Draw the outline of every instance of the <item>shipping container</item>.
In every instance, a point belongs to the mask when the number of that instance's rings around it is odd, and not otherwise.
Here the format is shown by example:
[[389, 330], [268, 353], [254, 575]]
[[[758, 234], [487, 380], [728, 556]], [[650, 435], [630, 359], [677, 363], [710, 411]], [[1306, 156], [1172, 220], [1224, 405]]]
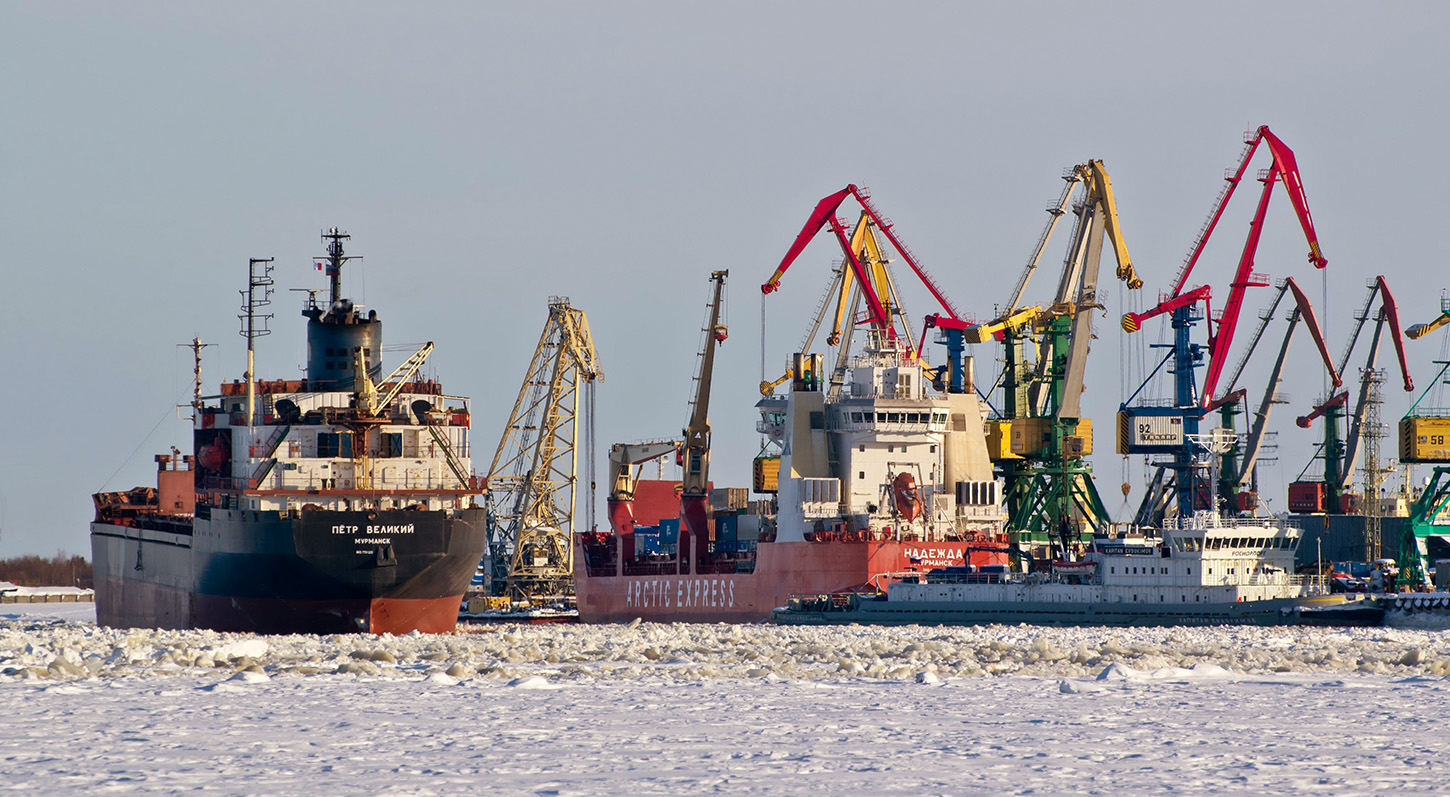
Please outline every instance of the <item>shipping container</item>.
[[1399, 459], [1405, 463], [1441, 463], [1450, 462], [1450, 444], [1446, 444], [1450, 437], [1450, 417], [1406, 417], [1401, 420], [1399, 426]]

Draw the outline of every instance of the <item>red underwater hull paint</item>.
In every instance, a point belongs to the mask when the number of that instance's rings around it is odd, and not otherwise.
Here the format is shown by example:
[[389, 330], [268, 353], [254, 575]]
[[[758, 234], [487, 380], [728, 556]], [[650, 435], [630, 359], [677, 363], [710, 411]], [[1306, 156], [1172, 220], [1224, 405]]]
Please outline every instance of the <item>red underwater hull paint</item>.
[[463, 595], [429, 599], [391, 599], [387, 598], [316, 600], [242, 598], [235, 597], [198, 594], [193, 598], [196, 615], [194, 626], [216, 630], [272, 634], [287, 633], [323, 634], [328, 633], [362, 633], [403, 635], [415, 630], [425, 633], [450, 633], [456, 630], [458, 614]]
[[982, 542], [829, 541], [759, 543], [754, 573], [631, 575], [589, 575], [582, 547], [576, 542], [575, 583], [580, 623], [628, 622], [637, 618], [653, 622], [761, 622], [769, 620], [773, 608], [784, 606], [791, 595], [838, 592], [866, 585], [877, 575], [961, 564], [969, 554], [971, 564], [1006, 564], [1006, 544], [987, 550]]

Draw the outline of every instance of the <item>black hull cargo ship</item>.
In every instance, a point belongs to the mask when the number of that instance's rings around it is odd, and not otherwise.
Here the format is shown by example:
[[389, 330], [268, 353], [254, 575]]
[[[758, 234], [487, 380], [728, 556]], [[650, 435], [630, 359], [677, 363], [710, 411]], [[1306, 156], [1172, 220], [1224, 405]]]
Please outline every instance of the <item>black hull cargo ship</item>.
[[[475, 503], [483, 487], [470, 471], [468, 399], [444, 394], [439, 383], [419, 376], [433, 344], [425, 345], [385, 378], [377, 361], [382, 349], [381, 322], [339, 295], [345, 233], [326, 232], [330, 301], [323, 307], [311, 291], [302, 315], [308, 318], [307, 379], [267, 381], [251, 379], [223, 384], [217, 396], [195, 397], [192, 454], [159, 454], [157, 487], [95, 495], [96, 515], [91, 531], [98, 623], [112, 627], [193, 628], [264, 633], [371, 633], [446, 632], [455, 629], [459, 605], [485, 548], [485, 510]], [[270, 261], [253, 261], [245, 319], [250, 334], [269, 290]]]

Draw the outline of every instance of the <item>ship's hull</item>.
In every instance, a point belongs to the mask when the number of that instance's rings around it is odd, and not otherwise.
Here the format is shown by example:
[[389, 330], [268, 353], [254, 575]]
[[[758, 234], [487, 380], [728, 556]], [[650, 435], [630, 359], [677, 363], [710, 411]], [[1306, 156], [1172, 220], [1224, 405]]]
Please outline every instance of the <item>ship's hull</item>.
[[446, 632], [455, 629], [459, 605], [486, 543], [482, 509], [448, 512], [390, 510], [365, 512], [305, 511], [296, 516], [201, 507], [191, 524], [153, 522], [136, 526], [98, 522], [91, 525], [98, 623], [114, 627], [192, 628], [263, 633], [373, 633]]
[[771, 542], [758, 544], [753, 572], [679, 573], [676, 565], [659, 568], [670, 572], [634, 575], [590, 574], [584, 551], [575, 549], [575, 584], [580, 622], [591, 623], [627, 622], [636, 619], [653, 622], [764, 622], [793, 595], [835, 592], [866, 586], [878, 575], [962, 564], [969, 555], [971, 564], [1005, 564], [1007, 545], [987, 546], [977, 542], [832, 541], [828, 542]]
[[813, 601], [805, 601], [774, 611], [773, 620], [780, 625], [947, 625], [1024, 624], [1052, 626], [1184, 626], [1239, 625], [1271, 626], [1292, 625], [1378, 625], [1383, 613], [1344, 610], [1345, 599], [1335, 596], [1289, 598], [1183, 605], [1097, 601], [1079, 603], [1035, 601], [895, 601], [852, 597], [843, 604], [832, 605], [828, 595]]

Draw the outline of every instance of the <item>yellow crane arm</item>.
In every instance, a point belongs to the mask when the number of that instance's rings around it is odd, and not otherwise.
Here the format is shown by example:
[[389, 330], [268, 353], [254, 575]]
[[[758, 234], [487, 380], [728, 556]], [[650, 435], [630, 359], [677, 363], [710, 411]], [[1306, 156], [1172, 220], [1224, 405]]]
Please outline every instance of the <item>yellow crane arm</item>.
[[1087, 163], [1089, 174], [1089, 201], [1096, 194], [1103, 203], [1105, 211], [1105, 231], [1113, 245], [1118, 266], [1116, 272], [1117, 277], [1134, 290], [1142, 287], [1143, 283], [1135, 271], [1122, 236], [1114, 197], [1109, 176], [1100, 160], [1092, 159]]
[[992, 339], [997, 333], [1006, 329], [1015, 329], [1031, 323], [1045, 310], [1040, 306], [1033, 306], [1016, 311], [996, 320], [968, 327], [965, 331], [965, 339], [967, 343], [983, 343]]
[[1417, 324], [1410, 327], [1405, 331], [1405, 336], [1413, 340], [1421, 338], [1442, 327], [1450, 323], [1450, 311], [1444, 311], [1439, 317], [1427, 323]]
[[385, 393], [379, 394], [379, 385], [373, 382], [367, 375], [368, 368], [365, 354], [361, 350], [357, 350], [355, 366], [362, 383], [359, 392], [360, 400], [359, 405], [365, 414], [375, 417], [381, 408], [390, 405], [403, 388], [419, 370], [433, 350], [434, 344], [430, 341], [418, 350], [385, 379], [382, 384], [389, 387]]
[[771, 396], [777, 386], [794, 377], [794, 373], [793, 369], [787, 369], [785, 373], [779, 378], [773, 381], [761, 381], [759, 389], [762, 396]]

